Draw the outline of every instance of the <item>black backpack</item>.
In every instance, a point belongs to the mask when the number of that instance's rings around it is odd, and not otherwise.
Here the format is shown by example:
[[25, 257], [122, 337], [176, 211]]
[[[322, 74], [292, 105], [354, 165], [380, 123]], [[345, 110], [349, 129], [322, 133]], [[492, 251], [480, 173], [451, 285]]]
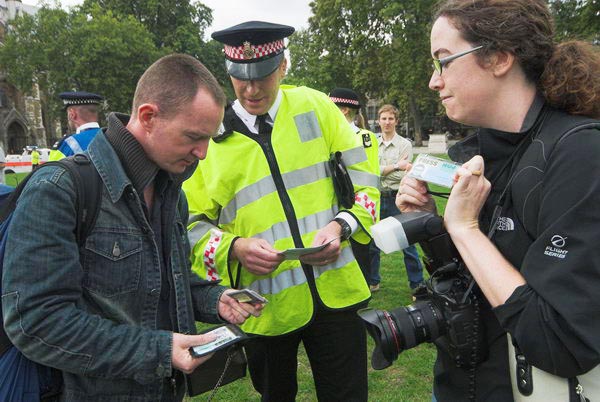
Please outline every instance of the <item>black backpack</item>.
[[[47, 166], [61, 166], [71, 174], [76, 190], [76, 204], [77, 216], [76, 237], [79, 245], [82, 246], [95, 223], [99, 207], [99, 202], [102, 190], [102, 182], [94, 166], [85, 154], [77, 154], [59, 161], [43, 163], [35, 172]], [[33, 171], [23, 179], [20, 183], [0, 205], [0, 289], [2, 284], [1, 277], [9, 225], [19, 197], [27, 183], [34, 173]], [[20, 376], [28, 376], [26, 370], [17, 370], [17, 367], [5, 367], [12, 365], [23, 364], [24, 356], [18, 356], [18, 360], [12, 356], [8, 356], [9, 352], [13, 354], [21, 352], [11, 350], [12, 345], [4, 329], [1, 307], [0, 310], [0, 365], [3, 369], [0, 375], [0, 397], [6, 390], [2, 388], [7, 385], [1, 376], [15, 375]], [[42, 400], [53, 400], [60, 392], [62, 385], [62, 380], [59, 371], [40, 365], [30, 361], [25, 362], [39, 375], [40, 388], [40, 396]], [[3, 356], [7, 361], [3, 363]]]

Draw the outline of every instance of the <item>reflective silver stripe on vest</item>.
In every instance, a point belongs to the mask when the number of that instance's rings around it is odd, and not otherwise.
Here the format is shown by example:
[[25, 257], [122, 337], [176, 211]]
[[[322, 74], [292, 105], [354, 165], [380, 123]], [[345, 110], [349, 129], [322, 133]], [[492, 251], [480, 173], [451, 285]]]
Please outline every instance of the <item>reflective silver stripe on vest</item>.
[[315, 266], [313, 267], [315, 278], [317, 278], [325, 272], [334, 269], [340, 268], [345, 266], [349, 263], [356, 259], [355, 258], [350, 246], [343, 248], [340, 255], [340, 256], [334, 263], [323, 266]]
[[353, 148], [342, 152], [342, 159], [346, 167], [348, 167], [361, 162], [367, 161], [367, 157], [363, 147], [359, 146], [360, 147]]
[[[268, 176], [240, 190], [222, 211], [219, 222], [223, 224], [229, 224], [236, 218], [237, 210], [267, 195], [277, 191], [276, 186], [271, 176]], [[319, 163], [283, 174], [282, 176], [286, 189], [289, 190], [328, 177], [328, 173], [326, 169], [326, 163], [320, 161]]]
[[295, 123], [302, 142], [306, 142], [317, 138], [322, 137], [322, 132], [319, 125], [318, 120], [314, 111], [310, 111], [296, 116], [294, 116]]
[[77, 154], [78, 153], [83, 153], [84, 151], [79, 144], [76, 139], [71, 136], [65, 139], [64, 142], [67, 143], [73, 152], [73, 153]]
[[223, 210], [219, 219], [220, 223], [229, 224], [236, 218], [237, 210], [267, 195], [276, 191], [276, 186], [271, 176], [270, 175], [240, 190]]
[[193, 248], [196, 243], [201, 240], [201, 238], [205, 236], [211, 229], [219, 229], [212, 224], [208, 222], [203, 221], [199, 221], [195, 226], [188, 230], [188, 237], [190, 245]]
[[380, 179], [377, 175], [371, 173], [352, 170], [350, 168], [348, 171], [353, 185], [363, 187], [367, 186], [371, 187], [378, 188]]
[[[330, 222], [334, 218], [336, 211], [332, 209], [307, 216], [298, 220], [298, 225], [301, 235], [313, 232], [322, 228]], [[275, 224], [266, 230], [253, 236], [265, 240], [271, 244], [274, 244], [277, 240], [291, 237], [291, 233], [288, 222], [284, 221]]]
[[[261, 294], [277, 294], [288, 288], [306, 283], [307, 280], [301, 265], [292, 269], [282, 272], [274, 278], [270, 278], [257, 280], [247, 287]], [[314, 273], [316, 278], [323, 274], [325, 271], [341, 268], [355, 259], [349, 246], [343, 249], [339, 258], [334, 263], [319, 267], [313, 266]]]
[[324, 162], [321, 162], [316, 164], [283, 174], [282, 178], [285, 185], [286, 189], [292, 189], [306, 184], [315, 182], [322, 179], [330, 176], [326, 167], [328, 163]]

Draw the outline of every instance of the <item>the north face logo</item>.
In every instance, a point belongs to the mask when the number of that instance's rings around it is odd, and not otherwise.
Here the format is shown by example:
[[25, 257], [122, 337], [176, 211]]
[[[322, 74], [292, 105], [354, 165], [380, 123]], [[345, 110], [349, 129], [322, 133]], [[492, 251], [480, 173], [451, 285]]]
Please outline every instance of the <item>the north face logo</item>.
[[511, 218], [507, 217], [499, 217], [497, 221], [497, 230], [502, 231], [513, 231], [514, 229], [514, 222]]

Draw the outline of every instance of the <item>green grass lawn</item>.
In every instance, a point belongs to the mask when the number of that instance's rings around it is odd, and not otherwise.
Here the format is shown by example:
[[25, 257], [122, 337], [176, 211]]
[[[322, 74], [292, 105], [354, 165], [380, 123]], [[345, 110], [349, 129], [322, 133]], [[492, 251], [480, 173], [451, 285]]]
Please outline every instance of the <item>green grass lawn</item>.
[[[374, 341], [369, 337], [368, 342], [369, 366], [368, 374], [369, 380], [369, 401], [378, 402], [427, 402], [431, 400], [433, 378], [432, 373], [433, 363], [435, 359], [435, 347], [428, 342], [401, 353], [397, 361], [390, 367], [382, 371], [373, 370], [370, 365], [370, 356], [374, 347]], [[388, 255], [382, 254], [380, 271], [382, 279], [380, 291], [374, 293], [368, 307], [388, 310], [413, 303], [411, 296], [401, 251]], [[253, 388], [248, 374], [247, 377], [225, 386], [216, 393], [213, 401], [260, 401], [259, 395]], [[305, 352], [301, 349], [298, 366], [298, 383], [299, 389], [296, 401], [301, 402], [312, 402], [317, 400], [309, 364]], [[441, 214], [447, 200], [436, 196], [436, 203]], [[186, 400], [196, 402], [205, 401], [209, 393]], [[431, 186], [431, 190], [448, 193], [449, 189], [437, 186]], [[447, 157], [442, 155], [435, 156]]]
[[21, 180], [26, 176], [27, 176], [27, 173], [18, 173], [14, 174], [6, 174], [5, 177], [5, 184], [14, 187], [16, 187]]

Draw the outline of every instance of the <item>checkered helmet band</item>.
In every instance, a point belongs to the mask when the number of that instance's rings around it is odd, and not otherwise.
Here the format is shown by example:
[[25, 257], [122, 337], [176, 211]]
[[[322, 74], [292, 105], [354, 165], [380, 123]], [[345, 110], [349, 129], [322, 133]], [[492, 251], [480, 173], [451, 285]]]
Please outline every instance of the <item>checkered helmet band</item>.
[[359, 101], [351, 99], [336, 97], [330, 97], [331, 100], [335, 103], [343, 103], [350, 104], [354, 105], [358, 107], [359, 105]]
[[246, 61], [256, 59], [260, 59], [266, 56], [279, 53], [285, 48], [284, 41], [285, 40], [281, 39], [271, 42], [258, 45], [253, 45], [248, 42], [244, 42], [243, 46], [234, 46], [224, 45], [224, 52], [228, 59], [234, 61]]

